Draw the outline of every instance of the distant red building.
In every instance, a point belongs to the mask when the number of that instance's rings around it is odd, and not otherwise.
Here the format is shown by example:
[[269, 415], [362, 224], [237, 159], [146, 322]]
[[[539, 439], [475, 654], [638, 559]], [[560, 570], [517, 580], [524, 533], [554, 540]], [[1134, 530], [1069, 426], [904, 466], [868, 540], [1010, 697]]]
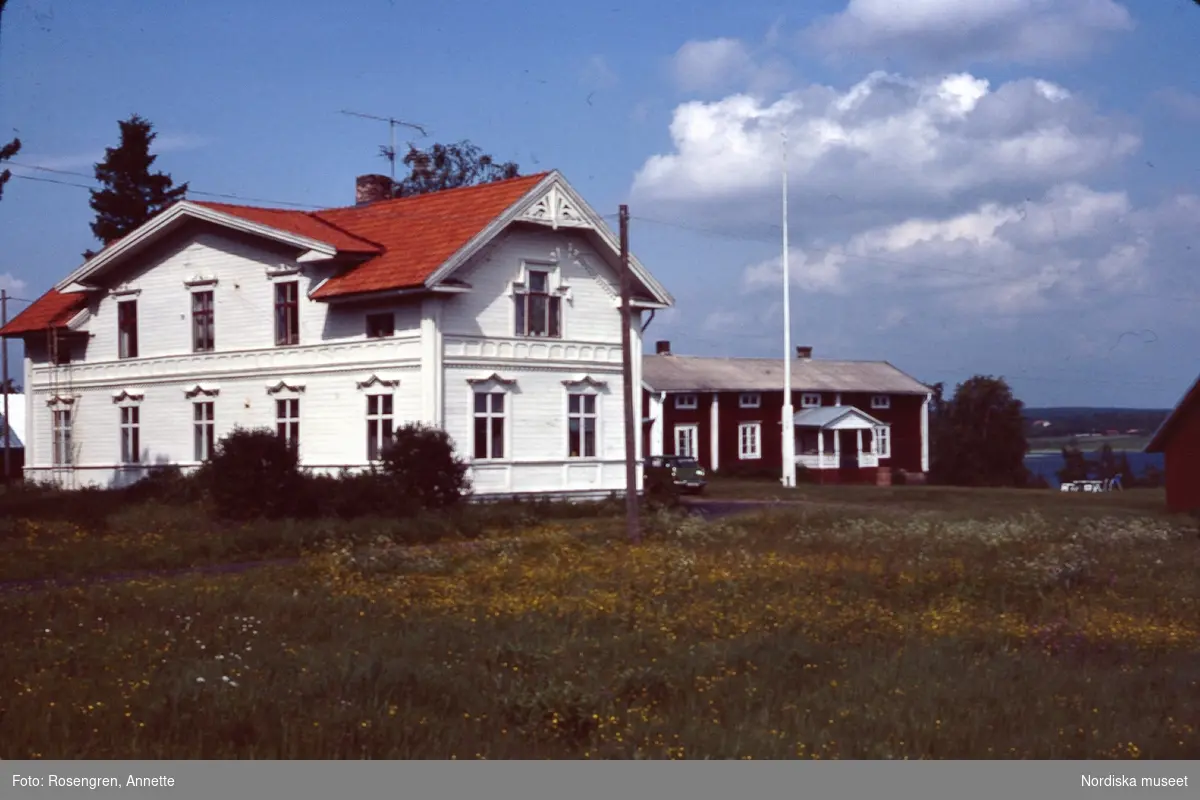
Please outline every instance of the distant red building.
[[1164, 457], [1166, 498], [1168, 509], [1174, 513], [1200, 509], [1200, 379], [1199, 377], [1171, 413], [1158, 429], [1145, 449], [1146, 453], [1162, 453]]
[[[881, 470], [923, 476], [929, 469], [928, 406], [932, 390], [887, 362], [819, 360], [811, 358], [811, 348], [799, 348], [792, 364], [792, 379], [796, 462], [822, 483], [877, 483]], [[693, 357], [671, 354], [669, 342], [659, 341], [656, 355], [643, 357], [644, 453], [690, 455], [713, 472], [779, 474], [782, 470], [783, 361], [779, 359]]]

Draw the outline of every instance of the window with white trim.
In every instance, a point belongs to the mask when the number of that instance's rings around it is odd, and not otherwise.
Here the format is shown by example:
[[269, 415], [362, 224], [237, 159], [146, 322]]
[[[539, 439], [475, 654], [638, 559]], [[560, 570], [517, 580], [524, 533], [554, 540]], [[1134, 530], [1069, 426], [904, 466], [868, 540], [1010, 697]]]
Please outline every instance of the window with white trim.
[[193, 346], [193, 352], [209, 352], [215, 349], [214, 293], [211, 289], [192, 292]]
[[300, 425], [299, 412], [299, 398], [284, 398], [276, 400], [276, 415], [277, 435], [285, 441], [290, 446], [298, 448], [299, 444], [299, 429]]
[[215, 442], [215, 403], [211, 401], [194, 402], [193, 422], [194, 432], [194, 461], [201, 462], [208, 460], [212, 455]]
[[386, 338], [394, 336], [395, 332], [395, 313], [391, 311], [367, 314], [365, 318], [367, 338]]
[[59, 466], [69, 465], [73, 463], [72, 408], [54, 408], [52, 412], [52, 456], [54, 465]]
[[597, 428], [598, 424], [597, 395], [593, 394], [571, 393], [568, 397], [568, 458], [591, 458], [597, 456]]
[[394, 398], [392, 394], [369, 394], [367, 398], [367, 461], [376, 461], [380, 460], [384, 447], [393, 437], [394, 427]]
[[515, 312], [515, 335], [520, 336], [557, 338], [561, 336], [561, 298], [550, 291], [550, 272], [546, 270], [531, 270], [527, 270], [525, 284], [514, 288]]
[[679, 425], [675, 426], [675, 455], [683, 457], [696, 458], [698, 451], [698, 425]]
[[803, 393], [801, 397], [801, 407], [804, 408], [820, 407], [822, 403], [822, 399], [820, 393]]
[[277, 346], [299, 345], [299, 282], [294, 280], [276, 282], [274, 286], [275, 330], [275, 340]]
[[745, 409], [756, 409], [761, 407], [761, 394], [757, 393], [742, 393], [739, 397], [739, 407]]
[[138, 358], [138, 325], [137, 302], [136, 298], [118, 301], [117, 310], [119, 359]]
[[890, 428], [887, 426], [879, 426], [874, 429], [875, 433], [876, 447], [878, 458], [891, 458]]
[[739, 449], [739, 458], [743, 460], [761, 459], [761, 422], [752, 423], [741, 423], [738, 427]]
[[136, 464], [140, 462], [140, 410], [138, 406], [124, 406], [119, 409], [120, 417], [120, 459], [122, 464]]
[[478, 460], [501, 459], [505, 458], [505, 433], [506, 411], [505, 393], [498, 391], [481, 391], [474, 391], [473, 422], [473, 458]]
[[693, 410], [698, 408], [698, 395], [694, 394], [679, 394], [675, 396], [675, 408], [683, 410]]
[[891, 406], [891, 398], [887, 395], [873, 395], [871, 399], [871, 409], [889, 409]]

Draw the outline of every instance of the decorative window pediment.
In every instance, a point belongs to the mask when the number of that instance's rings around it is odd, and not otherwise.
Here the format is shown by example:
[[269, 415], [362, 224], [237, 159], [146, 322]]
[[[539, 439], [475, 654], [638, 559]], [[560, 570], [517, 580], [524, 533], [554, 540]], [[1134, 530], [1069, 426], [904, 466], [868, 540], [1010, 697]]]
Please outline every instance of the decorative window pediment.
[[[572, 297], [571, 286], [564, 276], [556, 256], [544, 261], [538, 260], [523, 260], [517, 275], [507, 288], [510, 296], [527, 293], [531, 291], [546, 291], [549, 295], [563, 298], [571, 303]], [[547, 285], [544, 290], [530, 285], [530, 272], [541, 273], [545, 276], [544, 280]]]
[[358, 381], [356, 385], [359, 390], [376, 389], [393, 389], [401, 384], [399, 378], [389, 379], [374, 373], [364, 379]]
[[299, 394], [304, 392], [305, 388], [304, 384], [292, 383], [285, 380], [279, 380], [279, 381], [267, 384], [266, 389], [267, 393], [272, 395], [293, 394]]
[[140, 295], [141, 289], [131, 284], [125, 283], [109, 291], [110, 296], [121, 298], [130, 298]]
[[609, 382], [596, 379], [589, 375], [586, 375], [578, 379], [571, 379], [562, 381], [563, 385], [570, 391], [607, 391]]
[[144, 399], [145, 390], [141, 388], [123, 388], [112, 393], [113, 402], [120, 405], [138, 403]]
[[265, 272], [268, 278], [273, 278], [291, 276], [297, 275], [301, 272], [301, 268], [299, 264], [288, 262], [279, 262], [265, 265]]
[[485, 378], [468, 378], [467, 382], [473, 389], [482, 390], [490, 388], [494, 388], [508, 390], [514, 388], [517, 383], [515, 379], [508, 379], [501, 377], [498, 373], [494, 373]]
[[212, 384], [197, 383], [185, 390], [185, 398], [192, 399], [200, 396], [209, 397], [213, 397], [219, 394], [219, 387]]
[[185, 287], [191, 289], [208, 289], [216, 286], [219, 280], [214, 276], [206, 276], [198, 274], [184, 280]]
[[77, 398], [70, 395], [56, 394], [47, 399], [47, 405], [52, 408], [56, 409], [73, 407]]

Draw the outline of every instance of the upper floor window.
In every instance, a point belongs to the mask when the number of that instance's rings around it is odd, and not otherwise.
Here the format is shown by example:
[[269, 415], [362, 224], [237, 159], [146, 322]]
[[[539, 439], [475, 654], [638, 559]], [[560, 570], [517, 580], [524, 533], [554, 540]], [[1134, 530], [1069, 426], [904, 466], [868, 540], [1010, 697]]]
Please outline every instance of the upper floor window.
[[298, 280], [276, 282], [275, 287], [275, 313], [276, 345], [293, 345], [299, 343], [299, 322], [298, 315], [299, 307]]
[[803, 393], [801, 397], [801, 404], [802, 408], [820, 407], [822, 403], [822, 399], [820, 393]]
[[890, 409], [890, 396], [886, 395], [873, 395], [871, 399], [871, 405], [872, 409]]
[[680, 394], [675, 396], [675, 408], [687, 410], [698, 408], [698, 396], [695, 394]]
[[742, 393], [739, 397], [739, 408], [754, 409], [761, 407], [761, 395], [758, 393]]
[[368, 338], [385, 338], [393, 336], [395, 332], [395, 316], [393, 312], [385, 312], [381, 313], [374, 313], [366, 315], [366, 334]]
[[550, 272], [543, 270], [528, 270], [525, 286], [517, 288], [515, 296], [516, 314], [515, 332], [518, 336], [561, 337], [561, 297], [550, 294]]
[[137, 300], [120, 300], [117, 305], [119, 358], [136, 358], [138, 354], [138, 333]]
[[193, 352], [200, 352], [213, 351], [215, 344], [214, 309], [214, 293], [210, 290], [192, 292], [193, 348]]

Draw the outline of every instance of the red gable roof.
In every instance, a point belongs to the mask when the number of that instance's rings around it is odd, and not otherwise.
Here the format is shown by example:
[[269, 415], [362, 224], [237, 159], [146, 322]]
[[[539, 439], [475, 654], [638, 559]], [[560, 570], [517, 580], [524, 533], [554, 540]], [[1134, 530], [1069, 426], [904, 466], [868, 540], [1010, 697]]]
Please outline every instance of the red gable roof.
[[[549, 174], [545, 172], [506, 180], [363, 205], [311, 212], [197, 201], [190, 203], [261, 225], [317, 240], [335, 247], [341, 253], [367, 256], [366, 260], [327, 280], [313, 296], [317, 299], [418, 287], [450, 258]], [[0, 335], [19, 335], [66, 325], [67, 321], [87, 304], [83, 294], [62, 294], [52, 289], [0, 330]]]
[[63, 294], [52, 288], [19, 314], [0, 330], [0, 336], [17, 336], [52, 329], [61, 329], [66, 327], [67, 323], [87, 305], [87, 297], [80, 293]]

